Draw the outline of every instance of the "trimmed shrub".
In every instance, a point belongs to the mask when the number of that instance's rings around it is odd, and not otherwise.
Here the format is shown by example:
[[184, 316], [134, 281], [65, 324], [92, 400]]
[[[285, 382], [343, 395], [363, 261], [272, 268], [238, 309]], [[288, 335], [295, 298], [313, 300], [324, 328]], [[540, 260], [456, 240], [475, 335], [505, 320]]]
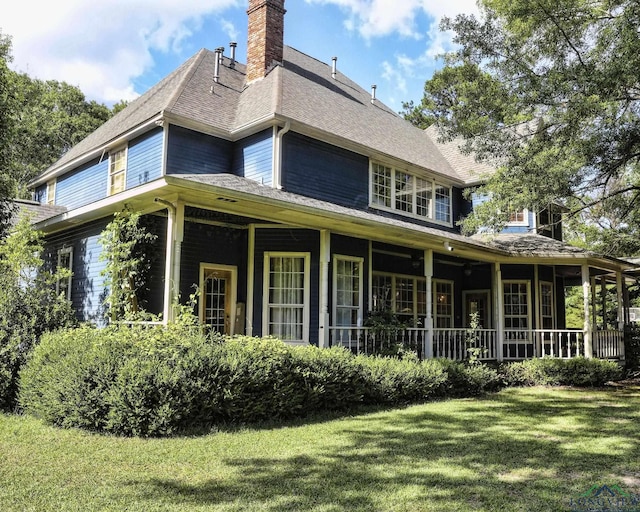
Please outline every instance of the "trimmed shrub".
[[82, 428], [121, 435], [163, 436], [222, 423], [251, 423], [299, 417], [321, 411], [342, 411], [364, 404], [392, 405], [413, 403], [446, 396], [472, 396], [498, 388], [496, 371], [479, 363], [470, 364], [441, 360], [419, 361], [415, 356], [402, 358], [356, 356], [342, 348], [291, 347], [276, 339], [264, 338], [205, 336], [189, 326], [147, 328], [111, 327], [103, 329], [83, 328], [47, 334], [35, 350], [21, 374], [20, 403], [25, 410], [55, 425]]
[[454, 397], [463, 397], [478, 396], [484, 393], [496, 391], [502, 387], [503, 382], [497, 370], [481, 363], [468, 363], [443, 359], [434, 360], [441, 366], [448, 376], [445, 386], [442, 392], [443, 396]]
[[411, 359], [400, 359], [375, 356], [357, 356], [356, 361], [361, 367], [367, 385], [363, 399], [366, 404], [402, 404], [427, 400], [442, 395], [441, 391], [447, 380], [448, 376], [443, 367], [433, 360], [419, 361]]
[[510, 386], [528, 386], [543, 385], [552, 386], [556, 385], [579, 386], [601, 386], [609, 381], [621, 379], [622, 370], [617, 363], [610, 361], [580, 357], [572, 359], [560, 359], [550, 358], [534, 359], [518, 362], [509, 363], [502, 366], [501, 371], [506, 384]]

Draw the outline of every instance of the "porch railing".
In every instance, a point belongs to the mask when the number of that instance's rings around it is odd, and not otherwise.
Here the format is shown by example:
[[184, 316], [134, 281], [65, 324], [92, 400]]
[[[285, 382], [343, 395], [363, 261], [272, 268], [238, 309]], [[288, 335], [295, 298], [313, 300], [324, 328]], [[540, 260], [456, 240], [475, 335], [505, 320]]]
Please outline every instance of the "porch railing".
[[[396, 354], [400, 349], [413, 351], [422, 359], [429, 357], [463, 360], [469, 359], [472, 349], [479, 360], [519, 360], [540, 357], [573, 358], [585, 355], [584, 331], [568, 329], [538, 329], [534, 330], [506, 329], [502, 332], [503, 337], [501, 355], [498, 343], [498, 332], [494, 329], [480, 329], [473, 331], [465, 328], [433, 329], [432, 344], [428, 347], [428, 330], [423, 328], [411, 328], [385, 331], [362, 327], [330, 327], [330, 346], [342, 346], [357, 354]], [[624, 353], [623, 331], [614, 330], [593, 331], [592, 336], [593, 357], [607, 359], [621, 358]]]

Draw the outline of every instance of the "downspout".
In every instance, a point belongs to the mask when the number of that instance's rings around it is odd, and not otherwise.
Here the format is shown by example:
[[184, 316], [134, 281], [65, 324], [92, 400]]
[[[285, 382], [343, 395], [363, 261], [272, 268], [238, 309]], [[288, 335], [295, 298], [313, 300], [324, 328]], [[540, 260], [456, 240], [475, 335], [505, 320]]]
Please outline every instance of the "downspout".
[[286, 121], [285, 126], [279, 131], [277, 133], [275, 137], [274, 149], [273, 168], [274, 175], [273, 180], [273, 187], [277, 189], [282, 189], [282, 144], [284, 135], [290, 131], [291, 125], [291, 121]]

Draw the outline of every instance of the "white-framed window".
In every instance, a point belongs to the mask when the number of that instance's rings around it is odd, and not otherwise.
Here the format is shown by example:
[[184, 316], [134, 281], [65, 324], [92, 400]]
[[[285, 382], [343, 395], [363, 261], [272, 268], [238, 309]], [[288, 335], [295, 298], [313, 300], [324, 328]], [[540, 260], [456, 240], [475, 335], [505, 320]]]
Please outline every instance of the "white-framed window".
[[419, 326], [424, 325], [426, 314], [426, 279], [413, 276], [383, 273], [374, 273], [372, 277], [372, 311], [392, 311], [401, 320], [412, 326]]
[[49, 181], [48, 181], [46, 185], [46, 203], [49, 205], [54, 205], [55, 203], [56, 187], [56, 180], [54, 179]]
[[453, 293], [454, 285], [453, 281], [434, 279], [432, 287], [433, 291], [433, 306], [434, 328], [452, 328], [454, 325], [454, 297]]
[[334, 260], [333, 287], [334, 321], [335, 326], [361, 326], [363, 317], [363, 268], [364, 262], [363, 258], [335, 255]]
[[530, 328], [529, 285], [529, 281], [503, 281], [504, 322], [504, 328], [512, 330], [526, 330]]
[[109, 168], [108, 191], [108, 195], [112, 195], [125, 190], [126, 182], [127, 147], [122, 147], [109, 152]]
[[522, 209], [520, 210], [514, 210], [509, 213], [508, 225], [521, 226], [525, 226], [529, 224], [528, 215], [528, 209]]
[[310, 253], [291, 253], [265, 252], [264, 257], [264, 299], [263, 330], [264, 334], [276, 337], [286, 342], [297, 343], [308, 343], [309, 337], [310, 268]]
[[370, 172], [370, 207], [387, 210], [413, 217], [450, 225], [452, 221], [452, 196], [451, 187], [437, 182], [433, 179], [424, 176], [420, 176], [404, 170], [397, 169], [380, 163], [372, 162]]
[[69, 300], [71, 300], [73, 260], [73, 247], [65, 247], [57, 251], [57, 272], [64, 271], [64, 275], [59, 278], [56, 284], [56, 292], [58, 295], [62, 294]]
[[555, 307], [553, 283], [542, 281], [540, 284], [540, 312], [542, 327], [544, 329], [555, 329]]

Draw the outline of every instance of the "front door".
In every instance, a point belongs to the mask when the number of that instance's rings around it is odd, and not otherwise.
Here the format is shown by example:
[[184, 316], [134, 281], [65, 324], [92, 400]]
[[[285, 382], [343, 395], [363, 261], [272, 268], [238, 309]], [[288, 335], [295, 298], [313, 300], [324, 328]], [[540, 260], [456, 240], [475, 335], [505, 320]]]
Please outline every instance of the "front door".
[[480, 328], [486, 329], [491, 327], [491, 322], [489, 296], [489, 291], [483, 291], [471, 291], [465, 292], [465, 298], [464, 303], [465, 309], [464, 313], [465, 323], [465, 327], [470, 327], [472, 315], [477, 314]]
[[213, 331], [229, 335], [234, 334], [236, 292], [236, 280], [237, 272], [236, 267], [219, 265], [208, 265], [202, 264], [200, 275], [200, 321]]

